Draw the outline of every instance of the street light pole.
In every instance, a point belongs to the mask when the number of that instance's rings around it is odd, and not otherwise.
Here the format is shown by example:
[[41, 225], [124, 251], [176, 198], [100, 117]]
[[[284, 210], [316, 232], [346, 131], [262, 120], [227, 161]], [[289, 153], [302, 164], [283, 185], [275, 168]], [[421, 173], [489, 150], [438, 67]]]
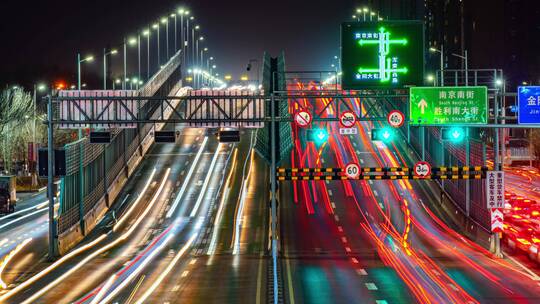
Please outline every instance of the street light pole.
[[122, 89], [125, 90], [127, 89], [126, 79], [127, 77], [127, 43], [126, 38], [124, 38], [123, 51], [123, 74]]
[[[184, 58], [188, 58], [187, 55], [187, 54], [189, 50], [189, 40], [190, 26], [190, 18], [187, 18], [186, 21], [186, 35], [184, 45], [185, 43], [185, 51]], [[186, 60], [185, 61], [186, 63]]]
[[80, 92], [81, 89], [81, 57], [79, 52], [77, 55], [77, 87]]
[[168, 17], [164, 17], [161, 19], [161, 23], [166, 25], [166, 55], [167, 61], [169, 58], [169, 24]]
[[436, 52], [440, 53], [440, 61], [441, 79], [441, 86], [444, 86], [444, 45], [441, 44], [441, 46], [440, 50], [432, 47], [428, 49], [432, 52]]
[[465, 85], [468, 86], [468, 53], [466, 49], [464, 52], [464, 55], [460, 55], [458, 54], [452, 53], [453, 56], [463, 59], [464, 63], [465, 79]]
[[174, 13], [170, 16], [174, 18], [174, 53], [178, 52], [177, 51], [177, 19], [177, 15], [178, 14]]
[[146, 71], [147, 77], [146, 76], [147, 81], [148, 81], [150, 77], [150, 39], [150, 31], [149, 29], [145, 29], [143, 32], [143, 36], [146, 36], [147, 38], [147, 67], [146, 65], [147, 73]]
[[181, 9], [177, 12], [180, 14], [180, 35], [182, 54], [182, 65], [184, 69], [185, 67], [185, 43], [184, 24], [184, 14], [188, 13], [183, 9]]
[[107, 56], [106, 48], [104, 48], [103, 51], [103, 90], [106, 90], [107, 88], [107, 76], [106, 72], [107, 68], [107, 60], [106, 56]]
[[105, 47], [103, 50], [103, 89], [106, 90], [107, 88], [107, 56], [109, 55], [113, 55], [117, 53], [117, 49], [113, 49], [110, 51], [108, 53]]
[[158, 71], [161, 65], [160, 56], [160, 28], [159, 23], [160, 22], [156, 23], [151, 27], [157, 31], [157, 47]]
[[137, 42], [138, 46], [138, 78], [141, 79], [141, 36], [142, 35], [138, 34]]

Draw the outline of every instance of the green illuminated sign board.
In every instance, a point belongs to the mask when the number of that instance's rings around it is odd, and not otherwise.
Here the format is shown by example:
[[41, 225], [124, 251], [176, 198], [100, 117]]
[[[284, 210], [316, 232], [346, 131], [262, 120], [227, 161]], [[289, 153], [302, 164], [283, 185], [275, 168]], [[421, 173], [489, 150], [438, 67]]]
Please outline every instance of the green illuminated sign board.
[[343, 90], [358, 90], [372, 88], [398, 88], [410, 85], [422, 85], [424, 80], [424, 38], [422, 21], [382, 21], [378, 22], [370, 22], [342, 23], [342, 53], [341, 60]]
[[488, 120], [488, 104], [487, 87], [412, 87], [410, 90], [410, 123], [415, 125], [430, 124], [443, 125], [466, 124], [487, 124]]

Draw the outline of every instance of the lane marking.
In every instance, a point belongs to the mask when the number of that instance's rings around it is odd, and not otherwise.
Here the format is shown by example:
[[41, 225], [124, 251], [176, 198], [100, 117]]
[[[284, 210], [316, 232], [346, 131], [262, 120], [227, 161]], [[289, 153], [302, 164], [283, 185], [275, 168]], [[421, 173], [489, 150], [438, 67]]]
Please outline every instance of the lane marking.
[[362, 269], [357, 269], [357, 273], [360, 275], [365, 276], [367, 275], [367, 271], [365, 269], [361, 268]]
[[373, 283], [369, 282], [370, 283], [365, 283], [366, 288], [369, 290], [378, 290], [377, 286]]

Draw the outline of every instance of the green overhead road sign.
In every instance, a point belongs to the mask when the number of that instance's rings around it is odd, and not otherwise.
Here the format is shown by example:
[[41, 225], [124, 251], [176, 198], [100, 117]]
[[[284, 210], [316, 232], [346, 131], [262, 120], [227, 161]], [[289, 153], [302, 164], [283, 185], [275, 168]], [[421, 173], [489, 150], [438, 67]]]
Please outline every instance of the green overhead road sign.
[[348, 90], [361, 90], [369, 88], [400, 88], [405, 86], [420, 85], [424, 84], [424, 34], [423, 21], [377, 21], [375, 22], [348, 22], [342, 24], [341, 44], [342, 50], [341, 63], [342, 73], [341, 77], [343, 89]]
[[488, 120], [488, 104], [487, 87], [412, 87], [410, 90], [410, 123], [414, 125], [431, 124], [447, 125], [462, 124], [466, 123], [471, 124], [487, 124]]

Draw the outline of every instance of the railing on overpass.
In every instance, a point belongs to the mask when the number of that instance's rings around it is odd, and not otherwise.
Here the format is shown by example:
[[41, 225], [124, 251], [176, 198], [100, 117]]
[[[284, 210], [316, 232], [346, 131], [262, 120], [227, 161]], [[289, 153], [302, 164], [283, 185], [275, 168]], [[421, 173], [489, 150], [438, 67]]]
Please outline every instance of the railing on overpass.
[[[137, 152], [142, 155], [141, 144], [153, 128], [153, 124], [138, 123], [135, 128], [127, 129], [113, 129], [111, 142], [106, 145], [91, 145], [87, 137], [65, 146], [66, 155], [67, 175], [61, 178], [60, 197], [60, 207], [55, 229], [59, 242], [63, 242], [68, 245], [61, 244], [63, 251], [87, 233], [94, 226], [105, 210], [104, 206], [108, 207], [118, 193], [116, 185], [122, 177], [127, 177], [131, 168], [127, 167], [131, 159]], [[176, 92], [180, 87], [181, 73], [180, 74], [181, 56], [180, 51], [139, 90], [138, 94], [143, 96], [166, 95], [172, 92]], [[156, 111], [157, 105], [142, 99], [137, 110], [155, 119], [163, 118], [164, 111]], [[60, 104], [53, 103], [53, 117], [61, 112]], [[104, 100], [110, 97], [99, 97]]]

